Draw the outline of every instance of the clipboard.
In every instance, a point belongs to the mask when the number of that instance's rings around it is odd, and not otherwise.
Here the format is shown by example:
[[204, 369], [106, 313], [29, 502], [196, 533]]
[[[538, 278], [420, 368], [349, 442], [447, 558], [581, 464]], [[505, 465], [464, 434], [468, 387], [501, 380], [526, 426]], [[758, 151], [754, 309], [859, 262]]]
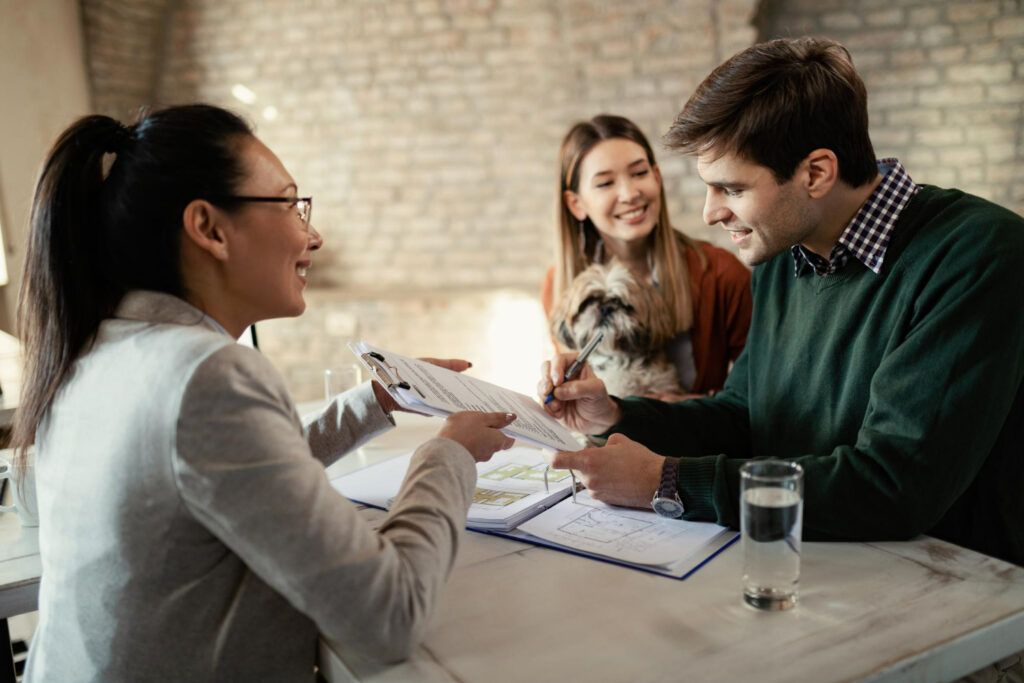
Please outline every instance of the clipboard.
[[360, 341], [349, 345], [350, 349], [370, 372], [375, 381], [382, 385], [403, 409], [424, 414], [444, 417], [464, 410], [514, 413], [518, 418], [501, 431], [511, 437], [547, 450], [560, 451], [576, 451], [583, 448], [583, 439], [570, 431], [545, 412], [541, 404], [535, 399], [503, 387], [417, 359], [411, 358]]

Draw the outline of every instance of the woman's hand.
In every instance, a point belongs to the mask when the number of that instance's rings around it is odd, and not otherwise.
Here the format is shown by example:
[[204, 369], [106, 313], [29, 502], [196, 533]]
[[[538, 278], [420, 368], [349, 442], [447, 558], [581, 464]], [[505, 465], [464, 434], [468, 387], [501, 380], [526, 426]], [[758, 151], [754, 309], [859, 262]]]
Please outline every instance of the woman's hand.
[[515, 440], [499, 431], [513, 422], [516, 418], [515, 414], [496, 412], [491, 413], [473, 412], [459, 412], [451, 415], [445, 419], [445, 423], [439, 431], [438, 436], [456, 441], [465, 447], [477, 462], [489, 461], [494, 452], [510, 448]]
[[[371, 380], [374, 393], [377, 400], [384, 413], [389, 415], [396, 410], [407, 412], [417, 412], [402, 408], [380, 383]], [[450, 359], [420, 358], [420, 360], [457, 372], [462, 372], [471, 367], [472, 363], [468, 361], [459, 359]]]
[[544, 406], [545, 411], [560, 421], [569, 428], [587, 434], [597, 434], [607, 431], [619, 421], [621, 413], [617, 403], [610, 398], [603, 382], [593, 374], [589, 364], [584, 363], [576, 379], [564, 382], [565, 371], [577, 357], [577, 352], [559, 354], [551, 361], [545, 361], [541, 367], [542, 378], [537, 387], [539, 397], [543, 402], [550, 393], [554, 392], [554, 398]]

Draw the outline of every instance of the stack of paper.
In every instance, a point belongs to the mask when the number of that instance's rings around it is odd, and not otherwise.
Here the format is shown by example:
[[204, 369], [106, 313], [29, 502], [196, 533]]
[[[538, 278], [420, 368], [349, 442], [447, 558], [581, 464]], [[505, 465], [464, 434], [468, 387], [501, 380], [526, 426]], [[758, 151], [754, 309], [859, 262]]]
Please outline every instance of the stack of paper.
[[[571, 491], [571, 477], [567, 470], [547, 470], [547, 488], [545, 484], [546, 465], [538, 449], [517, 447], [504, 451], [499, 451], [487, 462], [477, 463], [477, 485], [467, 521], [467, 528], [488, 531], [508, 531], [569, 495]], [[332, 485], [347, 498], [363, 504], [389, 509], [408, 468], [413, 453], [408, 453], [360, 470], [333, 480]]]
[[580, 440], [561, 424], [546, 413], [537, 401], [523, 394], [416, 359], [406, 357], [360, 342], [348, 345], [376, 379], [403, 408], [416, 412], [443, 417], [462, 411], [507, 412], [516, 414], [517, 419], [502, 431], [512, 437], [536, 446], [557, 451], [576, 451], [582, 448]]

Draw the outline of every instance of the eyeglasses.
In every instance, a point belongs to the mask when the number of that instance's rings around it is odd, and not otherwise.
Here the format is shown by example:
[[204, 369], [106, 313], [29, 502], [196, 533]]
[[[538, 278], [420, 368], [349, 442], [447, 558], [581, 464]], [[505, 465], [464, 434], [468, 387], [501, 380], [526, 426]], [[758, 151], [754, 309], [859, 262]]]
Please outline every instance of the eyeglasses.
[[299, 217], [303, 222], [304, 228], [308, 230], [310, 223], [313, 197], [276, 197], [254, 196], [228, 195], [206, 197], [209, 202], [218, 203], [263, 202], [270, 203], [282, 203], [293, 204]]

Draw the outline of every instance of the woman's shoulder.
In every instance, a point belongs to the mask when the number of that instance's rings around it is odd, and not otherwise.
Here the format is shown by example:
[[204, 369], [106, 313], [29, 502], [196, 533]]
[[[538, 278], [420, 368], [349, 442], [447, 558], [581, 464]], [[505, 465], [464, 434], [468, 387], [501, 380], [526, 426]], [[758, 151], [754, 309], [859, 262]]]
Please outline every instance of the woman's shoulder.
[[191, 379], [192, 389], [205, 385], [218, 391], [231, 393], [266, 392], [277, 395], [278, 399], [289, 403], [288, 394], [284, 381], [273, 364], [260, 352], [252, 348], [235, 343], [229, 343], [216, 347], [202, 359]]
[[542, 305], [546, 315], [550, 316], [554, 304], [553, 300], [554, 294], [554, 266], [550, 266], [546, 271], [541, 283], [540, 295]]
[[553, 287], [554, 279], [554, 273], [555, 269], [553, 265], [547, 268], [547, 269], [542, 279], [542, 290], [549, 290]]

